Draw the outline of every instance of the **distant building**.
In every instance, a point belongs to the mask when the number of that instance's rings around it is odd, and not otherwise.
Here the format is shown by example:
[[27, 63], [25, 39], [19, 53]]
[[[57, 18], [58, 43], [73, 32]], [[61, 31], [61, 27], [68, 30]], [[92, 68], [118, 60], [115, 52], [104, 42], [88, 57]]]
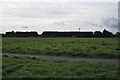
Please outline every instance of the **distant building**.
[[44, 31], [42, 34], [42, 36], [47, 37], [92, 37], [93, 36], [93, 32], [61, 32], [53, 31], [55, 32], [51, 31], [52, 32], [48, 31]]
[[15, 32], [13, 31], [11, 32], [6, 32], [6, 35], [5, 36], [9, 37], [13, 37], [15, 34]]
[[5, 36], [10, 37], [34, 37], [38, 36], [38, 33], [36, 32], [17, 32], [11, 31], [13, 32], [6, 32]]

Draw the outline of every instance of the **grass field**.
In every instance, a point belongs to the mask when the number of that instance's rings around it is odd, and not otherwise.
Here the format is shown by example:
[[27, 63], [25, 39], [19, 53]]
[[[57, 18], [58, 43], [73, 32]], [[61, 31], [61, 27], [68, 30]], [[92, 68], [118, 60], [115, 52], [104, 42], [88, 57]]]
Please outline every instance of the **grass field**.
[[[2, 74], [3, 78], [118, 78], [119, 74], [120, 74], [118, 71], [118, 64], [108, 63], [104, 63], [88, 61], [78, 61], [80, 62], [73, 61], [69, 61], [65, 60], [61, 61], [57, 60], [45, 60], [33, 58], [25, 57], [13, 57], [3, 56], [2, 63]], [[73, 56], [92, 57], [113, 58], [117, 58], [119, 54], [120, 48], [118, 48], [118, 39], [116, 38], [3, 38], [2, 41], [2, 49], [3, 53], [5, 52], [9, 53], [13, 53], [18, 54], [16, 53], [27, 54], [34, 54], [53, 55], [58, 56], [60, 55], [69, 56]]]
[[26, 57], [11, 57], [3, 56], [3, 78], [118, 78], [119, 74], [118, 73], [118, 65], [116, 64], [101, 63], [86, 61], [75, 62], [71, 61], [65, 61], [67, 60], [62, 61], [48, 60], [44, 60], [32, 58]]
[[3, 49], [2, 47], [3, 52], [19, 53], [38, 54], [53, 55], [57, 55], [57, 56], [61, 55], [70, 56], [74, 56], [91, 57], [103, 57], [114, 58], [118, 57], [119, 54], [118, 54], [120, 50], [120, 48], [118, 48], [118, 39], [116, 38], [3, 38], [2, 41], [3, 39], [2, 45]]

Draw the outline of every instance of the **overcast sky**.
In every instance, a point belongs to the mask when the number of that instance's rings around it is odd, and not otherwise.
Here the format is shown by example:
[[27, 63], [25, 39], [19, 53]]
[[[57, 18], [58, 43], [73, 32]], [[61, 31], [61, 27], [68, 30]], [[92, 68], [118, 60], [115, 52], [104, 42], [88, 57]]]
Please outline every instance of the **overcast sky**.
[[4, 33], [7, 31], [36, 31], [40, 34], [44, 31], [54, 31], [78, 31], [79, 27], [81, 30], [82, 31], [103, 31], [103, 29], [106, 29], [113, 32], [114, 33], [118, 31], [118, 4], [117, 0], [114, 1], [116, 2], [110, 2], [112, 0], [110, 0], [107, 2], [97, 2], [97, 0], [92, 0], [92, 2], [86, 2], [86, 0], [83, 2], [80, 1], [82, 0], [75, 0], [77, 1], [72, 0], [70, 1], [66, 0], [62, 0], [58, 2], [55, 0], [32, 0], [12, 0], [6, 0], [1, 2], [1, 9], [0, 7], [1, 12], [0, 14], [2, 18], [1, 17], [0, 23], [2, 23], [2, 25], [0, 25], [0, 29], [2, 29], [2, 31], [0, 31]]

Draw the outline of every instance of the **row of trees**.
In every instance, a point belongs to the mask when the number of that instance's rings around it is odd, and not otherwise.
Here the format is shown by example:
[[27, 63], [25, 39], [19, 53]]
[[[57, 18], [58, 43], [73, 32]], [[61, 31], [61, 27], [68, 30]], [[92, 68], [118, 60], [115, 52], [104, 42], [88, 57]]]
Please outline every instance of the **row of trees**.
[[97, 31], [94, 32], [94, 37], [120, 37], [120, 32], [116, 32], [116, 34], [112, 34], [114, 33], [108, 31], [105, 29], [104, 28], [103, 32]]
[[[93, 32], [95, 33], [91, 32], [42, 32], [44, 33], [40, 35], [36, 32], [13, 32], [15, 31], [10, 32], [6, 32], [6, 34], [1, 35], [4, 37], [40, 37], [38, 36], [45, 37], [61, 37], [62, 34], [62, 37], [120, 37], [120, 32], [115, 33], [117, 34], [113, 34], [113, 33], [108, 31], [105, 29], [104, 28], [103, 32], [97, 31]], [[55, 35], [57, 36], [54, 36]]]

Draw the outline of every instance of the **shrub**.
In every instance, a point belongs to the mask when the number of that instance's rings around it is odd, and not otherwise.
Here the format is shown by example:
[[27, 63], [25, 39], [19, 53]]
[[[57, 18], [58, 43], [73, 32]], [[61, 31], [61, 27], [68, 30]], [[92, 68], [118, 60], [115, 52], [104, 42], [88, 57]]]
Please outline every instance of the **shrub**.
[[8, 55], [3, 55], [4, 57], [8, 57]]
[[33, 60], [37, 59], [35, 58], [37, 57], [32, 57]]
[[30, 48], [27, 48], [27, 50], [30, 50]]
[[88, 48], [86, 51], [90, 51]]
[[14, 58], [20, 58], [18, 56], [14, 56]]
[[120, 49], [118, 48], [115, 49], [119, 51]]
[[16, 47], [16, 49], [20, 49], [20, 47]]
[[95, 49], [93, 50], [98, 49], [96, 47], [92, 46], [91, 45], [91, 49]]

